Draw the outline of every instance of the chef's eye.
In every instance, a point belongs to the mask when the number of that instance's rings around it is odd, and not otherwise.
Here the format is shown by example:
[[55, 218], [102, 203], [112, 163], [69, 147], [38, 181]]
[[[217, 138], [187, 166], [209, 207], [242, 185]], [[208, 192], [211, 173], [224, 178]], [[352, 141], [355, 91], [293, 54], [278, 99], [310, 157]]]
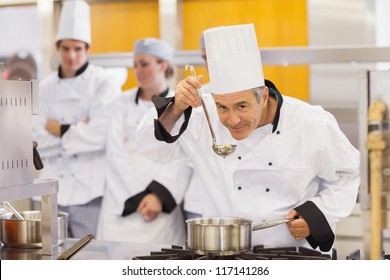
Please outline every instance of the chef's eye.
[[138, 63], [134, 63], [134, 68], [140, 68], [138, 67], [144, 68], [148, 66], [150, 64], [147, 62], [140, 62]]
[[225, 112], [227, 109], [227, 107], [223, 105], [217, 105], [217, 110], [221, 112]]
[[235, 111], [245, 113], [243, 112], [247, 112], [249, 107], [248, 104], [244, 103], [240, 104], [237, 104], [235, 108]]

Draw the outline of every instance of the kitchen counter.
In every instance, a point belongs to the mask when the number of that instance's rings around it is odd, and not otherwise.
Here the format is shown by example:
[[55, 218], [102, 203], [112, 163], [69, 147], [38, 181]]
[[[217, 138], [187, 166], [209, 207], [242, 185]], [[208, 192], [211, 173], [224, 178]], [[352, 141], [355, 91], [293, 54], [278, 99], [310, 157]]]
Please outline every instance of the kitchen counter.
[[[140, 256], [149, 255], [151, 251], [159, 251], [164, 247], [170, 247], [170, 245], [152, 244], [146, 244], [126, 242], [103, 241], [94, 239], [71, 257], [71, 260], [129, 260], [136, 256]], [[56, 259], [78, 241], [79, 239], [68, 238], [63, 245], [58, 246], [58, 254], [52, 255], [42, 255], [42, 248], [32, 249], [9, 248], [2, 246], [0, 249], [0, 260], [47, 260]]]

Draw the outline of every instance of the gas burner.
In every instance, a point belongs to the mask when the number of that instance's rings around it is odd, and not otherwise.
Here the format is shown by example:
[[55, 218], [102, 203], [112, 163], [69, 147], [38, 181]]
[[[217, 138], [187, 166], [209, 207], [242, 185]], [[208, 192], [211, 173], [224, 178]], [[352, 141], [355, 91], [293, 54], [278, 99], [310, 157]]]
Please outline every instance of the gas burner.
[[183, 246], [172, 245], [171, 248], [162, 248], [161, 251], [155, 252], [151, 252], [150, 255], [144, 256], [137, 256], [132, 259], [135, 260], [326, 260], [337, 259], [336, 252], [333, 253], [332, 256], [322, 253], [318, 251], [302, 247], [280, 247], [266, 248], [262, 245], [255, 245], [252, 250], [234, 255], [201, 255], [194, 252], [190, 249]]

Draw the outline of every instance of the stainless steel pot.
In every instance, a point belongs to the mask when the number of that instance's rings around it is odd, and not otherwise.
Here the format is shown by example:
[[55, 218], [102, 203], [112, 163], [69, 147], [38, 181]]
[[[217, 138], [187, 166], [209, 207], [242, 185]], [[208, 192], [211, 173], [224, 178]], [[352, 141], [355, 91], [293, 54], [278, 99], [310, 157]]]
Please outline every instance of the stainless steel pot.
[[186, 220], [187, 226], [187, 246], [196, 253], [204, 255], [210, 254], [219, 255], [231, 255], [240, 253], [249, 250], [252, 246], [252, 231], [263, 229], [292, 221], [296, 219], [284, 219], [269, 221], [260, 224], [252, 225], [252, 221], [247, 219], [235, 217], [223, 217], [219, 218], [197, 218]]
[[[6, 247], [17, 248], [42, 248], [42, 242], [41, 217], [41, 211], [26, 211], [19, 213], [23, 216], [24, 220], [13, 219], [13, 213], [5, 213], [0, 216], [0, 240]], [[58, 245], [62, 245], [67, 237], [68, 213], [62, 212], [58, 212]]]

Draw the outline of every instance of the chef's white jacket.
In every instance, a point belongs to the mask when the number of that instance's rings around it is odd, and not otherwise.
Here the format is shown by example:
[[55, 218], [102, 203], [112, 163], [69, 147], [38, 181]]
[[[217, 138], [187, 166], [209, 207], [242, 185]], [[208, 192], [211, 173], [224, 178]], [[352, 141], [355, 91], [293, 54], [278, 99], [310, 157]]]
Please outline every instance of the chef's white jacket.
[[[183, 209], [187, 212], [193, 213], [201, 216], [202, 214], [202, 208], [199, 190], [199, 186], [198, 185], [202, 182], [198, 179], [198, 175], [193, 171], [193, 172], [190, 184], [185, 194], [184, 198]], [[203, 85], [202, 86], [201, 91], [202, 95], [206, 95], [205, 94], [209, 95], [211, 92], [210, 85], [211, 84], [207, 83]]]
[[[334, 117], [319, 106], [313, 106], [291, 97], [283, 96], [283, 103], [280, 109], [280, 115], [276, 131], [270, 123], [257, 129], [246, 139], [239, 141], [234, 140], [227, 129], [220, 122], [212, 96], [204, 96], [217, 138], [217, 143], [222, 145], [237, 144], [237, 151], [224, 159], [213, 152], [211, 135], [202, 108], [193, 109], [189, 117], [187, 113], [188, 126], [176, 141], [171, 143], [156, 140], [155, 129], [157, 114], [155, 109], [149, 110], [137, 132], [137, 143], [142, 152], [152, 160], [164, 163], [175, 158], [190, 158], [201, 181], [199, 188], [202, 200], [203, 217], [237, 216], [251, 219], [254, 223], [281, 218], [294, 208], [308, 221], [312, 235], [305, 240], [297, 241], [291, 236], [286, 224], [253, 232], [252, 240], [254, 244], [262, 244], [266, 246], [311, 246], [328, 252], [333, 243], [336, 222], [351, 213], [356, 201], [360, 179], [360, 158], [359, 153], [340, 130]], [[172, 137], [176, 135], [184, 121], [184, 113], [171, 132]]]
[[[191, 172], [190, 166], [181, 160], [169, 162], [163, 165], [151, 161], [139, 152], [135, 144], [136, 129], [147, 110], [153, 107], [153, 103], [149, 101], [144, 101], [137, 97], [138, 88], [133, 88], [121, 94], [117, 99], [114, 105], [113, 115], [109, 127], [107, 143], [107, 187], [104, 195], [97, 235], [98, 239], [145, 243], [185, 245], [185, 225], [180, 204], [189, 183]], [[129, 198], [139, 195], [147, 189], [152, 181], [156, 181], [163, 186], [163, 191], [174, 199], [176, 205], [171, 212], [167, 211], [161, 212], [156, 219], [150, 222], [145, 222], [142, 216], [135, 211], [122, 217], [125, 201]], [[164, 196], [160, 198], [164, 205]], [[168, 92], [172, 95], [173, 91]]]
[[[76, 77], [60, 79], [57, 70], [39, 83], [39, 114], [34, 117], [33, 134], [33, 139], [38, 142], [38, 150], [43, 161], [44, 167], [40, 172], [39, 177], [45, 179], [55, 179], [59, 180], [58, 204], [62, 206], [81, 205], [103, 195], [105, 179], [105, 145], [107, 122], [111, 113], [113, 98], [120, 93], [121, 89], [116, 80], [109, 76], [102, 67], [89, 64], [85, 71]], [[55, 120], [63, 124], [71, 125], [61, 138], [54, 136], [44, 129], [48, 119]]]

